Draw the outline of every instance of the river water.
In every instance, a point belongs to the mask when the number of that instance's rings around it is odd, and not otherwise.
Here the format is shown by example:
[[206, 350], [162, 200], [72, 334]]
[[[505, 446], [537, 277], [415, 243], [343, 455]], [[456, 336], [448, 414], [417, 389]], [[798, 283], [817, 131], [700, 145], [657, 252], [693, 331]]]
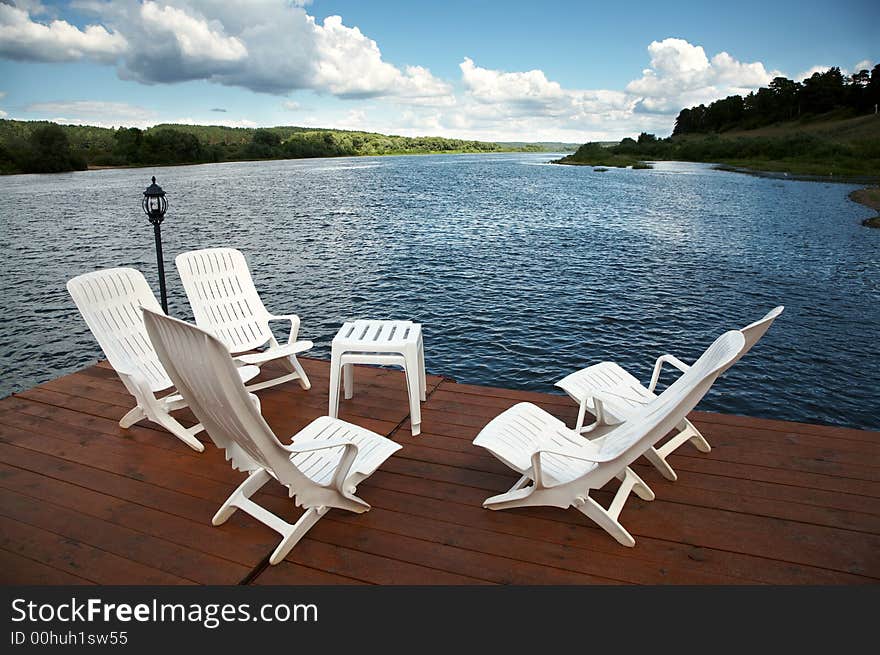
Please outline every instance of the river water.
[[311, 354], [329, 358], [329, 343], [342, 321], [360, 317], [411, 319], [424, 324], [427, 370], [466, 382], [549, 392], [563, 374], [611, 358], [647, 382], [655, 357], [667, 351], [691, 361], [721, 332], [748, 324], [779, 303], [787, 306], [784, 314], [751, 353], [719, 380], [701, 404], [700, 409], [792, 420], [880, 429], [880, 406], [873, 387], [880, 379], [877, 327], [880, 318], [880, 231], [859, 226], [872, 212], [847, 200], [850, 185], [768, 179], [718, 171], [704, 164], [658, 163], [654, 170], [608, 170], [550, 165], [548, 154], [497, 154], [300, 160], [0, 177], [0, 222], [5, 250], [0, 266], [0, 362], [0, 397], [95, 362], [101, 354], [63, 287], [69, 277], [101, 267], [134, 266], [158, 289], [151, 228], [140, 210], [141, 192], [155, 174], [171, 202], [163, 229], [171, 315], [192, 320], [173, 262], [174, 255], [193, 248], [227, 245], [243, 250], [267, 307], [277, 313], [298, 313], [302, 319], [301, 337], [317, 342]]

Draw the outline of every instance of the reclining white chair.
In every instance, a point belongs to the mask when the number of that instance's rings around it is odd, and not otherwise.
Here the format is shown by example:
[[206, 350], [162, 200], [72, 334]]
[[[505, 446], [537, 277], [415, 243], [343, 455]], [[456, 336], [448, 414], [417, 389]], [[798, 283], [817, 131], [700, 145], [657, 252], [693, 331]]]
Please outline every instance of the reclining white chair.
[[[194, 436], [204, 429], [200, 424], [187, 428], [171, 416], [171, 412], [186, 407], [185, 401], [170, 389], [173, 385], [157, 356], [147, 335], [141, 313], [143, 307], [159, 312], [160, 307], [144, 276], [137, 270], [130, 268], [112, 268], [76, 276], [67, 283], [67, 288], [77, 307], [108, 360], [127, 389], [137, 401], [137, 405], [120, 420], [120, 427], [127, 428], [144, 418], [160, 425], [196, 451], [204, 451], [204, 445]], [[248, 381], [259, 373], [258, 367], [247, 366], [238, 369], [238, 374]], [[165, 396], [157, 397], [157, 391], [170, 390]]]
[[[224, 450], [233, 467], [249, 474], [248, 478], [233, 492], [213, 517], [213, 525], [221, 525], [239, 508], [281, 534], [282, 540], [270, 557], [270, 564], [277, 564], [331, 507], [359, 513], [367, 511], [371, 506], [355, 495], [357, 485], [372, 474], [400, 445], [375, 433], [343, 421], [324, 416], [315, 420], [294, 436], [291, 444], [283, 445], [260, 414], [257, 397], [249, 393], [235, 372], [234, 362], [225, 344], [199, 328], [148, 309], [143, 312], [146, 328], [161, 361], [179, 391], [216, 445]], [[290, 524], [251, 500], [251, 496], [273, 478], [286, 487], [304, 512], [295, 524]]]
[[[254, 285], [246, 260], [240, 251], [230, 248], [212, 248], [181, 253], [174, 259], [198, 326], [217, 336], [242, 363], [260, 366], [270, 361], [279, 360], [289, 373], [249, 386], [247, 390], [254, 391], [298, 379], [302, 389], [310, 389], [310, 382], [296, 355], [308, 350], [314, 345], [311, 341], [296, 341], [301, 319], [296, 315], [272, 315], [265, 307]], [[287, 320], [290, 324], [288, 342], [282, 346], [276, 340], [268, 324], [273, 320]], [[267, 345], [267, 349], [254, 353], [247, 352]]]
[[[667, 354], [656, 359], [651, 380], [647, 388], [642, 385], [638, 379], [614, 362], [601, 362], [571, 374], [555, 383], [580, 405], [575, 430], [590, 437], [600, 435], [607, 426], [618, 423], [636, 409], [656, 398], [655, 391], [664, 362], [684, 372], [690, 367], [673, 355]], [[684, 443], [690, 441], [700, 452], [709, 452], [712, 448], [699, 431], [686, 417], [677, 428], [679, 432], [657, 448], [651, 447], [644, 455], [664, 477], [673, 481], [677, 479], [677, 475], [666, 459]], [[751, 349], [770, 327], [773, 322], [784, 310], [784, 306], [778, 306], [769, 312], [761, 319], [741, 329], [745, 343], [740, 353], [727, 367], [735, 363]], [[583, 425], [587, 410], [595, 416], [595, 422], [585, 427]], [[592, 399], [601, 393], [605, 401], [597, 406]]]
[[[643, 500], [653, 500], [655, 494], [628, 466], [672, 429], [695, 407], [717, 377], [738, 355], [744, 343], [742, 332], [734, 330], [722, 334], [685, 373], [656, 398], [639, 407], [602, 437], [589, 441], [541, 408], [529, 403], [521, 403], [507, 410], [488, 423], [474, 440], [474, 444], [483, 447], [522, 476], [508, 492], [488, 498], [482, 505], [494, 510], [527, 506], [574, 507], [593, 520], [621, 544], [631, 547], [636, 541], [619, 522], [618, 517], [629, 495], [633, 491]], [[600, 488], [616, 477], [622, 482], [607, 510], [589, 496], [591, 490]], [[600, 392], [595, 398], [600, 404], [605, 400]]]

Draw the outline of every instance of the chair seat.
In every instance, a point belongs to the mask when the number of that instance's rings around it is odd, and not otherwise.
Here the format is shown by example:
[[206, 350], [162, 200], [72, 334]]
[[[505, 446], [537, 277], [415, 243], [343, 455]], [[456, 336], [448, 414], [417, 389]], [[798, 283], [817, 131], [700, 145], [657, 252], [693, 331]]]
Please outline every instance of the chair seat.
[[254, 353], [250, 353], [234, 356], [237, 360], [246, 364], [260, 364], [284, 357], [287, 357], [305, 352], [313, 347], [313, 341], [303, 340], [290, 344], [285, 344], [275, 347], [271, 347], [259, 352]]
[[631, 413], [657, 397], [640, 383], [638, 379], [614, 362], [601, 362], [571, 374], [555, 383], [579, 403], [586, 403], [588, 409], [592, 411], [595, 407], [592, 398], [600, 391], [606, 398], [611, 395], [615, 400], [612, 407], [607, 401], [603, 408], [610, 418], [622, 421]]
[[523, 475], [532, 469], [532, 455], [539, 450], [548, 450], [570, 454], [571, 457], [548, 453], [540, 456], [545, 482], [551, 484], [566, 482], [581, 476], [597, 466], [595, 462], [575, 458], [597, 456], [601, 450], [597, 443], [581, 438], [561, 421], [544, 410], [530, 403], [519, 403], [497, 416], [483, 429], [473, 443], [486, 449]]
[[[351, 470], [366, 477], [373, 473], [379, 465], [401, 447], [394, 442], [365, 429], [344, 421], [324, 416], [315, 420], [298, 433], [295, 441], [319, 441], [333, 439], [342, 439], [350, 441], [357, 445], [358, 452]], [[290, 458], [291, 462], [304, 474], [317, 484], [327, 485], [331, 482], [344, 449], [342, 446], [323, 450], [293, 454]]]

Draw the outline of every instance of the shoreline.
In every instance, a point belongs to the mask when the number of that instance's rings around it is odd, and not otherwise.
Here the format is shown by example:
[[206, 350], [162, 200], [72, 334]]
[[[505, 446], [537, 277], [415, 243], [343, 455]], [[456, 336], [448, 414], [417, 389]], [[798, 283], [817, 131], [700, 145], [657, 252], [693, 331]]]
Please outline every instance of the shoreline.
[[[847, 196], [849, 200], [878, 212], [878, 215], [861, 221], [864, 227], [880, 228], [880, 188], [877, 184], [878, 180], [877, 176], [841, 176], [794, 173], [787, 171], [768, 171], [721, 163], [707, 162], [691, 162], [698, 163], [712, 164], [714, 170], [744, 174], [762, 178], [798, 181], [867, 185], [862, 188], [850, 192]], [[572, 161], [565, 161], [561, 159], [549, 162], [555, 164], [585, 166], [605, 166], [606, 164]], [[646, 160], [642, 162], [650, 167], [651, 161], [677, 161], [675, 160]], [[628, 165], [620, 168], [629, 168]]]
[[510, 150], [481, 151], [477, 150], [451, 150], [420, 152], [394, 152], [375, 154], [334, 155], [315, 157], [283, 158], [251, 159], [239, 159], [222, 161], [186, 162], [155, 164], [89, 165], [84, 169], [47, 173], [0, 172], [0, 177], [20, 175], [56, 175], [94, 171], [135, 169], [167, 167], [200, 166], [218, 164], [250, 163], [292, 161], [310, 161], [334, 159], [349, 159], [375, 157], [430, 156], [439, 155], [481, 155], [504, 154], [557, 154], [558, 151], [521, 150], [514, 149]]
[[878, 215], [873, 217], [864, 219], [861, 224], [866, 227], [876, 228], [880, 228], [880, 186], [870, 186], [853, 191], [848, 194], [848, 198], [852, 201], [877, 211]]

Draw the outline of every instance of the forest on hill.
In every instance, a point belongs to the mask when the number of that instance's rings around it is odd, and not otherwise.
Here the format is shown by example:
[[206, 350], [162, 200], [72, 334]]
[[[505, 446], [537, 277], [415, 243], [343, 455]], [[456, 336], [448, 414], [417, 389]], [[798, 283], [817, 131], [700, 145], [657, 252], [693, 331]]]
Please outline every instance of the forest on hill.
[[681, 134], [723, 132], [733, 130], [749, 130], [779, 122], [800, 120], [805, 117], [824, 114], [836, 110], [848, 110], [854, 115], [875, 113], [880, 102], [880, 63], [869, 72], [865, 69], [846, 77], [837, 66], [823, 72], [817, 72], [800, 82], [781, 77], [774, 78], [767, 87], [763, 87], [745, 96], [734, 95], [712, 102], [707, 106], [703, 104], [682, 110], [676, 119], [673, 136]]
[[745, 96], [733, 96], [705, 105], [684, 109], [679, 113], [672, 135], [666, 139], [642, 132], [637, 139], [625, 138], [617, 145], [605, 147], [598, 143], [585, 143], [573, 154], [557, 161], [568, 164], [646, 168], [651, 160], [710, 162], [751, 169], [828, 177], [880, 178], [880, 113], [876, 113], [880, 98], [880, 68], [879, 64], [869, 73], [866, 69], [845, 78], [838, 67], [815, 74], [799, 83], [778, 76], [769, 85]]
[[50, 173], [85, 169], [89, 166], [127, 166], [189, 164], [249, 160], [400, 154], [467, 153], [516, 151], [543, 151], [548, 148], [542, 144], [506, 144], [435, 137], [406, 137], [364, 132], [286, 126], [266, 128], [238, 128], [218, 126], [163, 124], [146, 129], [121, 127], [117, 129], [88, 126], [64, 125], [43, 121], [21, 121], [0, 119], [0, 173]]

